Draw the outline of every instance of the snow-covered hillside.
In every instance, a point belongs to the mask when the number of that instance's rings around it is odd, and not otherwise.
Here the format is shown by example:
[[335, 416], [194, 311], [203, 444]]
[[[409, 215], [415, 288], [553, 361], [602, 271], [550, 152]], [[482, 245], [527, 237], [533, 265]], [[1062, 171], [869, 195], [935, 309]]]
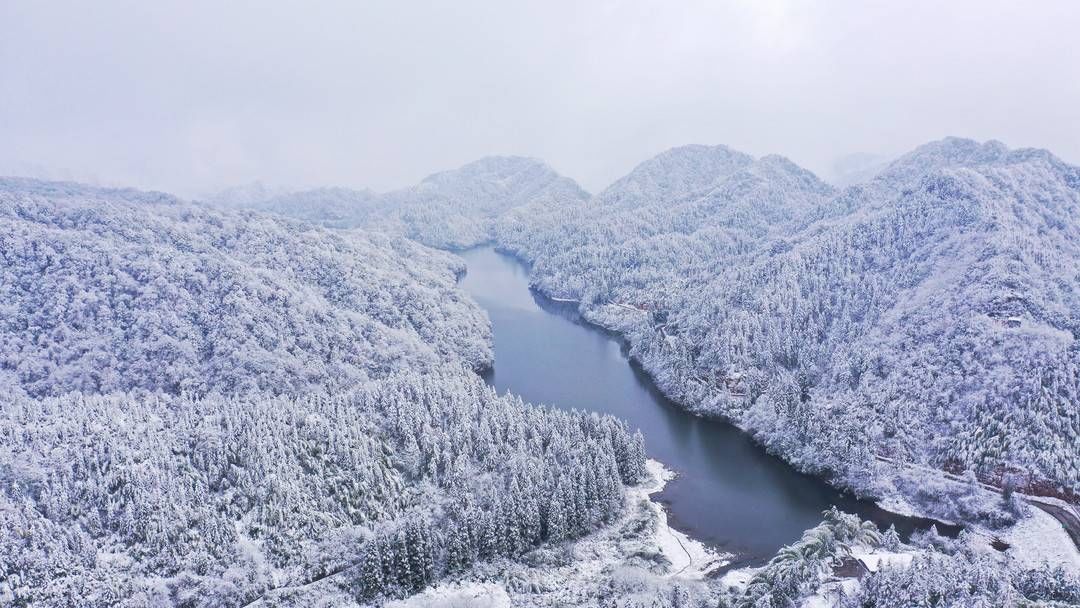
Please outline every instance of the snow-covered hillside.
[[[648, 179], [626, 178], [616, 183], [634, 183], [634, 205], [608, 204], [599, 196], [574, 214], [513, 213], [499, 224], [499, 244], [533, 263], [533, 284], [548, 295], [578, 300], [587, 318], [622, 331], [664, 390], [695, 411], [729, 417], [789, 461], [868, 494], [913, 496], [917, 489], [894, 483], [895, 468], [876, 464], [875, 456], [951, 470], [974, 469], [988, 481], [1014, 483], [1045, 492], [1080, 492], [1080, 193], [1080, 170], [1041, 150], [1010, 150], [996, 141], [983, 144], [955, 138], [929, 144], [895, 161], [871, 182], [837, 192], [788, 161], [774, 157], [746, 161], [691, 194], [684, 194], [685, 170], [700, 151], [677, 149], [641, 166], [674, 167], [668, 180], [649, 170]], [[943, 516], [978, 519], [980, 514], [954, 512], [922, 496], [924, 507]]]
[[[742, 573], [740, 589], [684, 573], [695, 558], [666, 527], [666, 516], [643, 496], [649, 483], [643, 438], [612, 417], [535, 407], [493, 392], [474, 372], [492, 364], [492, 335], [485, 313], [455, 285], [464, 268], [459, 259], [413, 241], [454, 248], [490, 241], [532, 262], [533, 283], [548, 295], [578, 301], [586, 318], [619, 331], [663, 389], [693, 411], [728, 417], [792, 463], [859, 491], [996, 534], [1025, 511], [1022, 503], [932, 473], [969, 469], [995, 484], [1066, 497], [1080, 489], [1080, 170], [1044, 152], [948, 138], [904, 155], [869, 181], [839, 191], [781, 156], [754, 158], [723, 147], [690, 146], [668, 151], [593, 198], [537, 160], [490, 157], [389, 195], [332, 188], [264, 198], [259, 188], [238, 190], [230, 199], [271, 211], [219, 210], [156, 193], [17, 179], [0, 182], [0, 605], [362, 605], [409, 597], [442, 581], [456, 581], [413, 600], [439, 602], [482, 590], [526, 605], [755, 606], [832, 603], [838, 583], [860, 607], [943, 597], [956, 602], [1066, 604], [1080, 596], [1075, 574], [1042, 566], [1019, 526], [1000, 532], [1025, 559], [985, 552], [986, 541], [966, 534], [956, 542], [925, 533], [901, 548], [894, 532], [881, 539], [868, 524], [836, 511], [762, 569]], [[901, 566], [880, 567], [860, 584], [831, 580], [832, 566], [861, 552], [904, 554]]]
[[516, 560], [536, 547], [576, 539], [611, 522], [624, 511], [623, 488], [646, 478], [643, 439], [614, 418], [529, 406], [516, 397], [496, 395], [473, 371], [491, 364], [491, 334], [486, 316], [455, 284], [463, 268], [457, 259], [398, 237], [352, 231], [338, 232], [251, 212], [217, 212], [162, 194], [16, 179], [0, 181], [0, 287], [3, 291], [0, 345], [0, 605], [85, 606], [237, 606], [319, 582], [359, 602], [403, 597], [485, 560]]
[[720, 179], [752, 164], [754, 159], [750, 156], [723, 146], [686, 145], [667, 151], [641, 163], [628, 174], [615, 182], [595, 197], [594, 202], [605, 206], [634, 207], [643, 204], [652, 204], [661, 199], [672, 200], [705, 189]]
[[401, 238], [369, 233], [341, 233], [248, 212], [215, 212], [161, 194], [106, 190], [68, 184], [7, 180], [0, 182], [0, 308], [0, 385], [34, 396], [57, 395], [75, 390], [95, 393], [141, 389], [196, 393], [261, 391], [296, 394], [340, 388], [399, 369], [427, 370], [450, 359], [476, 368], [491, 365], [491, 334], [485, 314], [455, 287], [462, 263], [449, 255], [424, 248]]
[[195, 398], [155, 395], [66, 396], [58, 398], [4, 400], [0, 420], [0, 601], [47, 606], [242, 606], [269, 592], [324, 581], [336, 592], [362, 601], [410, 595], [431, 583], [489, 559], [514, 559], [543, 543], [574, 539], [602, 526], [623, 511], [622, 487], [645, 477], [642, 440], [612, 418], [527, 406], [511, 396], [498, 396], [472, 372], [449, 370], [426, 375], [410, 372], [329, 396], [275, 397], [260, 396]]

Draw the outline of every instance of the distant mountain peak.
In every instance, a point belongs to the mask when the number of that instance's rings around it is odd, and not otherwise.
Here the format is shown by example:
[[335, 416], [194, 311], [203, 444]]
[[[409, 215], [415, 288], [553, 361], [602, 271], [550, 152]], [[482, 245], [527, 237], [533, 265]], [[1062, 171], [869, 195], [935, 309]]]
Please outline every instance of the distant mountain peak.
[[496, 178], [506, 178], [521, 173], [534, 171], [555, 174], [554, 170], [540, 159], [529, 157], [509, 155], [498, 155], [494, 156], [486, 156], [466, 164], [456, 169], [438, 172], [427, 176], [422, 182], [437, 182], [452, 177], [468, 176], [473, 177]]
[[756, 162], [753, 157], [723, 145], [711, 146], [696, 144], [674, 147], [639, 164], [628, 174], [615, 182], [595, 198], [600, 204], [634, 206], [658, 199], [679, 197], [707, 187], [723, 176], [729, 175]]
[[458, 168], [429, 175], [417, 185], [396, 193], [401, 194], [409, 192], [428, 194], [472, 204], [494, 205], [498, 207], [510, 207], [525, 203], [546, 193], [552, 193], [559, 197], [584, 200], [588, 195], [576, 182], [559, 174], [546, 163], [536, 158], [517, 156], [488, 156], [469, 163]]
[[999, 141], [991, 140], [981, 143], [971, 139], [956, 137], [947, 137], [942, 139], [924, 144], [890, 163], [874, 178], [895, 184], [912, 181], [933, 171], [954, 167], [978, 165], [1000, 161], [1010, 153], [1009, 148]]

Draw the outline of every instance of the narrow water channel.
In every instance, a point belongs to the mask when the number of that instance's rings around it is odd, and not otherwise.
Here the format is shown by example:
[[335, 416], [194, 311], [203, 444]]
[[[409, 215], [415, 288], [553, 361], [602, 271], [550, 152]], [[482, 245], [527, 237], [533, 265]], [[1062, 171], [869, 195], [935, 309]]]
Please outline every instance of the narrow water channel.
[[461, 285], [489, 314], [494, 330], [495, 364], [486, 381], [501, 392], [509, 390], [528, 401], [563, 408], [597, 411], [616, 415], [644, 433], [648, 454], [680, 474], [658, 498], [668, 506], [670, 523], [680, 530], [723, 551], [734, 553], [738, 563], [755, 564], [767, 560], [782, 546], [798, 539], [804, 530], [820, 522], [822, 511], [833, 505], [885, 527], [894, 523], [904, 538], [918, 527], [929, 527], [931, 521], [895, 515], [835, 490], [820, 479], [799, 473], [752, 442], [744, 433], [727, 423], [692, 416], [663, 396], [637, 365], [630, 362], [620, 341], [608, 332], [581, 321], [574, 305], [554, 302], [530, 290], [527, 266], [486, 246], [460, 253], [469, 267]]

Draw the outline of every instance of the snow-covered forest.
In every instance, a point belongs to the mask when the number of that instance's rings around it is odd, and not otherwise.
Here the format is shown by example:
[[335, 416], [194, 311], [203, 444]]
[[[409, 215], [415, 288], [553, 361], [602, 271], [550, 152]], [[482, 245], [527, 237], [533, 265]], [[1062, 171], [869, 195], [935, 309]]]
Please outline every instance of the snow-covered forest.
[[298, 394], [339, 389], [401, 369], [425, 371], [451, 359], [479, 369], [492, 363], [491, 338], [485, 313], [455, 288], [456, 276], [465, 270], [460, 260], [402, 239], [372, 233], [331, 231], [248, 212], [214, 212], [164, 195], [25, 180], [0, 181], [0, 307], [0, 386], [36, 397], [77, 391], [99, 393], [142, 389], [191, 394], [260, 392]]
[[527, 0], [520, 2], [213, 2], [184, 0], [64, 2], [0, 0], [0, 608], [1080, 608], [1080, 1], [998, 2]]
[[645, 478], [643, 440], [613, 418], [534, 407], [488, 389], [473, 371], [491, 364], [491, 333], [484, 313], [455, 287], [461, 261], [397, 237], [324, 229], [254, 213], [211, 211], [161, 194], [8, 178], [0, 195], [3, 306], [0, 431], [0, 603], [58, 606], [167, 605], [240, 606], [276, 589], [328, 579], [353, 601], [404, 596], [479, 560], [516, 557], [532, 547], [585, 535], [622, 512], [622, 487]]
[[[821, 524], [807, 531], [800, 540], [784, 548], [765, 566], [756, 570], [744, 584], [719, 596], [719, 606], [736, 608], [781, 608], [794, 605], [851, 608], [890, 608], [900, 606], [981, 606], [1006, 608], [1012, 606], [1068, 606], [1080, 601], [1080, 584], [1063, 570], [1050, 568], [1027, 569], [1010, 564], [1004, 566], [993, 556], [975, 549], [963, 539], [952, 541], [929, 534], [912, 540], [911, 546], [900, 543], [893, 528], [883, 534], [872, 525], [833, 509], [825, 513]], [[857, 583], [832, 576], [834, 570], [854, 566], [865, 573]]]
[[978, 519], [979, 514], [959, 513], [906, 479], [906, 464], [958, 472], [971, 469], [989, 483], [1018, 485], [1034, 492], [1075, 497], [1080, 490], [1080, 207], [1080, 170], [1041, 150], [1011, 150], [1000, 144], [951, 138], [925, 145], [896, 160], [870, 181], [838, 191], [782, 157], [753, 158], [724, 147], [686, 146], [650, 159], [585, 204], [515, 209], [501, 218], [496, 232], [498, 245], [532, 263], [532, 284], [546, 295], [578, 301], [586, 318], [624, 333], [637, 357], [665, 391], [693, 411], [729, 418], [792, 463], [868, 495], [904, 497], [926, 512], [954, 519]]
[[[537, 160], [493, 156], [387, 194], [335, 188], [286, 193], [264, 187], [232, 189], [201, 204], [160, 193], [11, 178], [0, 184], [0, 605], [87, 606], [213, 606], [347, 604], [455, 605], [454, 593], [479, 593], [527, 606], [834, 606], [1075, 604], [1080, 598], [1079, 565], [1058, 569], [1030, 559], [1054, 519], [1015, 498], [1014, 491], [1076, 501], [1080, 484], [1080, 170], [1044, 152], [948, 138], [913, 150], [864, 182], [839, 190], [781, 156], [753, 157], [722, 146], [685, 146], [650, 159], [593, 197]], [[532, 285], [546, 296], [575, 301], [585, 319], [619, 332], [662, 390], [693, 413], [727, 418], [791, 464], [887, 504], [971, 526], [958, 540], [920, 532], [907, 541], [835, 509], [767, 564], [713, 578], [676, 534], [643, 488], [659, 482], [646, 464], [647, 437], [613, 417], [526, 404], [512, 394], [498, 395], [476, 374], [494, 365], [493, 336], [486, 313], [456, 285], [466, 268], [450, 251], [488, 242], [530, 263]], [[1001, 556], [976, 534], [1017, 543], [1024, 560]], [[854, 563], [866, 570], [859, 581], [833, 575]], [[979, 480], [1006, 490], [1004, 498], [983, 489]], [[675, 569], [672, 550], [690, 560]]]
[[640, 481], [644, 474], [643, 441], [614, 419], [529, 406], [510, 396], [497, 396], [473, 373], [444, 371], [427, 374], [404, 372], [331, 396], [273, 397], [265, 396], [83, 395], [7, 401], [0, 419], [0, 451], [5, 492], [0, 495], [0, 560], [16, 603], [48, 605], [160, 605], [241, 606], [278, 587], [292, 587], [329, 577], [350, 597], [360, 600], [408, 595], [479, 560], [519, 555], [540, 544], [576, 538], [611, 520], [620, 511], [622, 486]]

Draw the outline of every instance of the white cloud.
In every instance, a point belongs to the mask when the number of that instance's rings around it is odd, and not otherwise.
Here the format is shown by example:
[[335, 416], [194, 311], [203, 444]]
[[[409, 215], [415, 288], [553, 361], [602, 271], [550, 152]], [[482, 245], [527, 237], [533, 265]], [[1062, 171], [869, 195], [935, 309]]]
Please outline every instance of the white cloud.
[[487, 154], [512, 153], [539, 156], [594, 191], [663, 148], [684, 143], [723, 143], [758, 154], [778, 152], [823, 173], [836, 157], [856, 152], [893, 154], [946, 134], [1001, 139], [1012, 146], [1043, 146], [1074, 162], [1080, 161], [1080, 78], [1080, 42], [1070, 29], [1080, 20], [1080, 4], [1063, 1], [1030, 5], [972, 1], [948, 3], [650, 2], [581, 3], [568, 1], [496, 3], [464, 0], [451, 3], [226, 3], [198, 2], [3, 3], [0, 12], [0, 172], [39, 166], [42, 172], [191, 192], [258, 178], [300, 185], [331, 183], [389, 189]]

